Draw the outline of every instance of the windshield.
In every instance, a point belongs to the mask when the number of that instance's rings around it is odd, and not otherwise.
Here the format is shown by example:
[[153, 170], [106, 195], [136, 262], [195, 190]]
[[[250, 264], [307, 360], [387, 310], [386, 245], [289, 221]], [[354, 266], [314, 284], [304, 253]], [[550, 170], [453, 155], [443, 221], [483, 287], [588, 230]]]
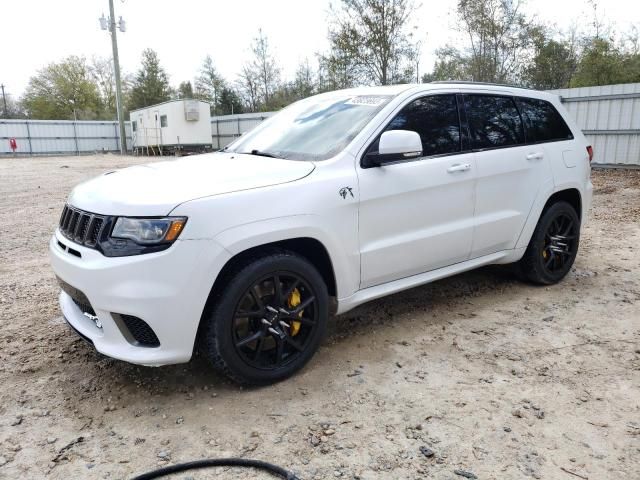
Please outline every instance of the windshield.
[[393, 96], [387, 95], [354, 95], [347, 92], [333, 92], [308, 98], [293, 104], [266, 120], [257, 127], [228, 146], [225, 151], [299, 160], [325, 160], [341, 152], [359, 132]]

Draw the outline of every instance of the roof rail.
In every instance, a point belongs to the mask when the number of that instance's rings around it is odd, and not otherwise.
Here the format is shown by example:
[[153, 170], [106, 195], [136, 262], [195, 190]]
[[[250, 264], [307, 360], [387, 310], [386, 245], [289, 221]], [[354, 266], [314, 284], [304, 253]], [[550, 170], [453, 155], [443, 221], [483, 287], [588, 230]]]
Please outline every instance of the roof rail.
[[428, 83], [439, 84], [461, 84], [476, 85], [493, 86], [497, 86], [513, 88], [517, 88], [531, 90], [533, 89], [529, 87], [510, 84], [506, 84], [487, 82], [464, 81], [456, 80], [452, 80], [450, 81], [433, 81]]

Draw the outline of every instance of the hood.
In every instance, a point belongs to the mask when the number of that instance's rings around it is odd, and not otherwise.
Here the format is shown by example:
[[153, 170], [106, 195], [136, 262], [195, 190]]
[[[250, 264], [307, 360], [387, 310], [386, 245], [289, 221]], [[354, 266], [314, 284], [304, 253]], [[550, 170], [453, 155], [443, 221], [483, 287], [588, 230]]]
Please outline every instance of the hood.
[[193, 199], [251, 189], [276, 185], [294, 181], [309, 175], [316, 168], [312, 162], [279, 159], [260, 156], [217, 152], [144, 165], [135, 166], [107, 173], [77, 186], [72, 192], [68, 200], [70, 204], [86, 211], [107, 215], [136, 216], [159, 216], [166, 215], [179, 204]]

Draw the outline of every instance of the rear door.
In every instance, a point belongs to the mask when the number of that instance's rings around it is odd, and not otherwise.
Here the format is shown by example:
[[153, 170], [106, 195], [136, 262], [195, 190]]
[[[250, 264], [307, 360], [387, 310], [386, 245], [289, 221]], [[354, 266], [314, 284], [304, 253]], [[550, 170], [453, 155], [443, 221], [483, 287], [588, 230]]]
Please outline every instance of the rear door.
[[577, 174], [575, 168], [585, 164], [584, 160], [586, 150], [584, 145], [577, 151], [572, 132], [552, 103], [545, 100], [521, 97], [516, 97], [516, 103], [524, 121], [527, 143], [537, 145], [543, 149], [550, 165], [556, 185], [583, 177]]
[[[409, 130], [419, 132], [422, 141], [423, 157], [372, 168], [358, 168], [360, 192], [359, 231], [361, 258], [361, 289], [468, 260], [471, 248], [473, 229], [474, 185], [475, 171], [473, 153], [463, 150], [457, 96], [453, 93], [420, 97], [411, 101], [401, 109], [384, 130]], [[377, 152], [377, 139], [367, 150]]]
[[543, 188], [545, 182], [553, 182], [547, 151], [542, 144], [526, 145], [524, 124], [513, 97], [487, 94], [468, 94], [463, 97], [472, 147], [476, 153], [477, 172], [474, 240], [470, 258], [475, 258], [500, 251], [514, 248], [539, 191]]

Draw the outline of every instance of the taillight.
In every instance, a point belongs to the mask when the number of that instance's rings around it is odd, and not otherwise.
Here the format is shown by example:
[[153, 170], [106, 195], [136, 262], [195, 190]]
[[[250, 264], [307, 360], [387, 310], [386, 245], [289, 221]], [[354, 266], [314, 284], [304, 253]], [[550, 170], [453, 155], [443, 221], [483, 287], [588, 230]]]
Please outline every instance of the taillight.
[[592, 146], [588, 146], [586, 147], [588, 154], [589, 158], [589, 162], [592, 162], [594, 153], [593, 151], [593, 147]]

